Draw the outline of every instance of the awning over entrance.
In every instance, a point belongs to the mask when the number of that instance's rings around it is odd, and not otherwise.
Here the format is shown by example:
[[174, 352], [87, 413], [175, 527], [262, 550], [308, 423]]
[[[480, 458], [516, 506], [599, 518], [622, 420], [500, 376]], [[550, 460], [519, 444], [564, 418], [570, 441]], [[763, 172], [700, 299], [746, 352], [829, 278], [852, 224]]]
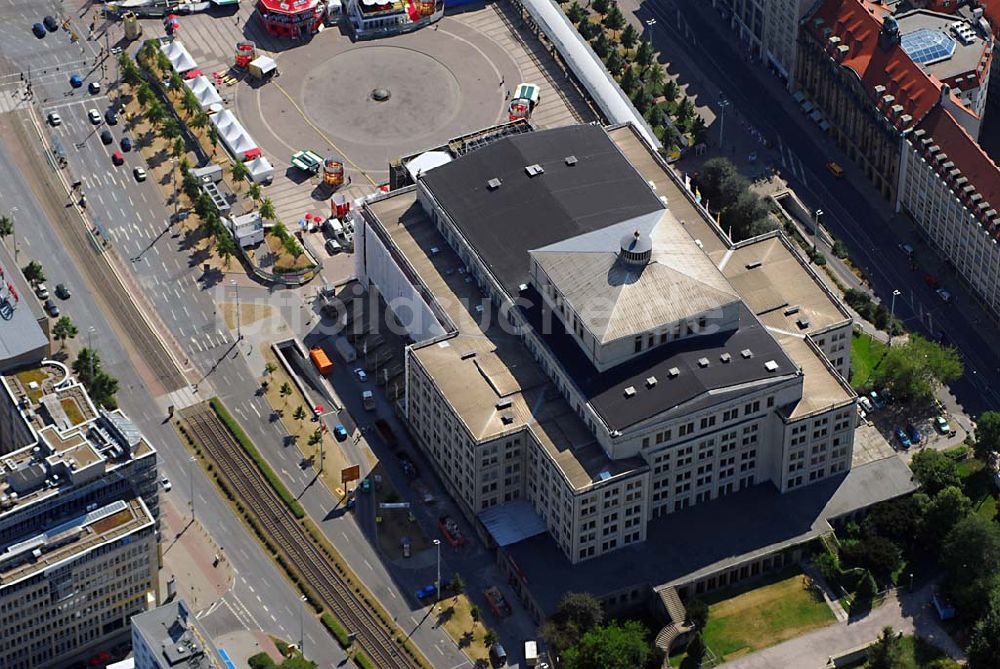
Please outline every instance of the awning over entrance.
[[547, 531], [544, 521], [538, 515], [529, 502], [521, 500], [507, 503], [486, 509], [479, 514], [479, 519], [499, 546], [507, 546], [516, 543]]

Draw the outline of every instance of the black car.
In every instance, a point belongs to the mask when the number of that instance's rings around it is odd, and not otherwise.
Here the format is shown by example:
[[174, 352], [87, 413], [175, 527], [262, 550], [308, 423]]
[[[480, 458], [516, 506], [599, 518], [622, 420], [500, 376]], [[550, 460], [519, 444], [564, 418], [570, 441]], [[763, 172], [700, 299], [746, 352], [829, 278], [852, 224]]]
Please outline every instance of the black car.
[[107, 145], [112, 144], [114, 140], [112, 135], [110, 131], [105, 129], [100, 132], [100, 138], [103, 144]]
[[60, 316], [60, 310], [57, 304], [51, 299], [47, 299], [44, 304], [44, 307], [50, 316], [54, 318]]
[[123, 152], [129, 152], [132, 148], [132, 142], [130, 138], [126, 136], [120, 140], [120, 146]]
[[112, 108], [106, 111], [105, 115], [105, 119], [108, 125], [116, 125], [118, 121], [118, 116], [114, 109]]
[[70, 298], [71, 294], [70, 290], [66, 284], [61, 283], [56, 286], [55, 290], [55, 294], [61, 299], [65, 300]]
[[57, 21], [53, 16], [49, 15], [44, 17], [43, 22], [44, 27], [50, 32], [57, 32], [59, 25]]
[[32, 27], [32, 31], [35, 36], [40, 39], [45, 37], [47, 33], [46, 29], [42, 23], [35, 23]]

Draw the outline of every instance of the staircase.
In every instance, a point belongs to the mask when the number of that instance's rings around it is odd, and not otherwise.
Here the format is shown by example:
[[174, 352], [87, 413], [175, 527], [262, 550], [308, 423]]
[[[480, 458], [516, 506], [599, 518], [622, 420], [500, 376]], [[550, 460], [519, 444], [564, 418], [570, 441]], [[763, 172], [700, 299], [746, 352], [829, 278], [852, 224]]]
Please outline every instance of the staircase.
[[669, 661], [668, 657], [672, 646], [679, 637], [694, 628], [686, 621], [686, 610], [677, 593], [676, 589], [671, 586], [658, 590], [659, 599], [668, 619], [667, 623], [658, 633], [655, 640], [655, 645], [665, 653], [663, 668], [669, 667]]

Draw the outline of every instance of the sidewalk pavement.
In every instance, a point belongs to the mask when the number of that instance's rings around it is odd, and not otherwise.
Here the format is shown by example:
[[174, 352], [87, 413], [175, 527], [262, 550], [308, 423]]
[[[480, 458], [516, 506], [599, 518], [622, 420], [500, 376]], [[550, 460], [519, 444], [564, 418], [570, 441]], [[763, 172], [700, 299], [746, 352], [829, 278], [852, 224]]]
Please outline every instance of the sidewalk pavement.
[[837, 593], [833, 590], [825, 580], [821, 573], [808, 562], [803, 562], [801, 565], [804, 573], [812, 580], [815, 585], [819, 587], [825, 601], [835, 616], [838, 622], [843, 622], [848, 620], [848, 614], [840, 603]]
[[[186, 508], [178, 510], [169, 492], [161, 496], [161, 546], [163, 567], [160, 572], [161, 593], [164, 601], [168, 598], [166, 584], [172, 576], [176, 579], [177, 596], [184, 598], [195, 612], [207, 608], [231, 588], [235, 574], [222, 550], [199, 522], [191, 522], [190, 513]], [[216, 554], [221, 558], [217, 567], [212, 566]]]
[[913, 592], [890, 592], [885, 602], [862, 618], [845, 620], [721, 665], [726, 669], [772, 669], [776, 667], [795, 667], [805, 669], [818, 669], [826, 666], [829, 658], [873, 642], [884, 627], [891, 626], [897, 632], [917, 635], [936, 646], [955, 659], [965, 659], [965, 653], [945, 632], [938, 622], [930, 601], [932, 584], [927, 584]]

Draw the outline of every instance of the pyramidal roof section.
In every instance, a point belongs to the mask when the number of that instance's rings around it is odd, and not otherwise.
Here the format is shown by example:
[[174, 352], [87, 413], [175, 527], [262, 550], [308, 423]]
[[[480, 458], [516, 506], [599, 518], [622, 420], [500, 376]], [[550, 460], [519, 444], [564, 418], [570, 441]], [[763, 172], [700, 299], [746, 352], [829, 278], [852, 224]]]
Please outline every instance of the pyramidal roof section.
[[[689, 319], [738, 301], [738, 295], [715, 265], [668, 211], [657, 211], [534, 250], [528, 253], [601, 344], [652, 330], [667, 324]], [[648, 262], [640, 263], [622, 257], [622, 243], [636, 235], [650, 240], [652, 247]]]

